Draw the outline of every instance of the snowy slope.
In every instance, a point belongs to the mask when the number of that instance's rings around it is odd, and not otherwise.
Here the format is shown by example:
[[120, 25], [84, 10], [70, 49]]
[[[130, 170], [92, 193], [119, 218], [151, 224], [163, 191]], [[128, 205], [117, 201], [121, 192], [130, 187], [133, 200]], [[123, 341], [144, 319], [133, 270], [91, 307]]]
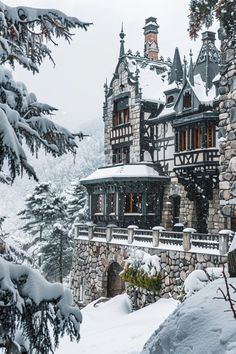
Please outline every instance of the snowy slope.
[[[197, 293], [189, 298], [182, 304], [175, 311], [152, 336], [146, 345], [142, 354], [236, 354], [236, 322], [230, 310], [229, 303], [222, 299], [216, 299], [215, 297], [222, 297], [221, 293], [216, 289], [221, 288], [225, 293], [225, 288], [224, 279], [218, 279], [205, 287]], [[228, 280], [232, 285], [236, 286], [236, 278]], [[232, 297], [236, 300], [236, 294], [232, 293]]]
[[130, 307], [127, 294], [119, 295], [104, 303], [102, 303], [96, 308], [93, 303], [82, 310], [83, 320], [81, 327], [81, 338], [79, 343], [71, 343], [68, 337], [61, 340], [60, 348], [54, 353], [59, 354], [63, 354], [67, 353], [74, 354], [139, 354], [145, 342], [153, 331], [166, 319], [168, 315], [174, 311], [177, 305], [177, 301], [170, 299], [161, 299], [156, 303], [135, 312], [130, 312]]

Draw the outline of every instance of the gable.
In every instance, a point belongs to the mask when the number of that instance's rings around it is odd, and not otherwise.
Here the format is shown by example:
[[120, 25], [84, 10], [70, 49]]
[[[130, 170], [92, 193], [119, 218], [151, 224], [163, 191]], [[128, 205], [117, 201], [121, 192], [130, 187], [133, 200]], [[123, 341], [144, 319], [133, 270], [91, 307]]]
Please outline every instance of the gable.
[[192, 112], [198, 110], [198, 109], [200, 102], [198, 98], [195, 93], [193, 86], [192, 86], [189, 81], [187, 77], [185, 83], [179, 94], [175, 104], [174, 109], [177, 115], [183, 114], [187, 112]]

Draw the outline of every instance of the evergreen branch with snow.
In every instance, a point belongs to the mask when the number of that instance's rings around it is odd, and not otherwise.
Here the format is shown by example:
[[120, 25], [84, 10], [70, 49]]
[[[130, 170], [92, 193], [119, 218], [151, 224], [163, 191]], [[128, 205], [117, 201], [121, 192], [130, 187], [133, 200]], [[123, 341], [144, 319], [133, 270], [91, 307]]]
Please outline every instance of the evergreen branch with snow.
[[52, 9], [44, 9], [25, 7], [24, 6], [12, 7], [8, 6], [1, 2], [0, 3], [0, 42], [1, 46], [0, 57], [0, 61], [7, 62], [14, 67], [14, 62], [17, 61], [26, 68], [34, 72], [38, 72], [38, 68], [46, 57], [47, 57], [54, 63], [51, 53], [47, 43], [52, 42], [50, 43], [56, 44], [54, 38], [62, 38], [70, 42], [72, 38], [71, 30], [77, 28], [87, 29], [90, 23], [80, 21], [80, 20], [74, 17], [69, 17], [60, 11]]
[[[37, 9], [26, 7], [11, 7], [6, 5], [0, 1], [0, 153], [0, 182], [6, 183], [7, 179], [2, 176], [9, 175], [12, 183], [16, 176], [25, 172], [31, 177], [37, 180], [37, 176], [33, 168], [28, 162], [23, 143], [25, 141], [31, 153], [37, 157], [39, 149], [43, 148], [54, 156], [59, 156], [68, 152], [75, 153], [77, 146], [75, 142], [76, 136], [61, 126], [52, 122], [46, 115], [53, 113], [57, 109], [47, 104], [38, 102], [36, 96], [32, 93], [28, 92], [26, 87], [23, 83], [15, 82], [10, 71], [4, 68], [3, 64], [8, 63], [14, 68], [16, 62], [34, 73], [39, 71], [39, 67], [46, 57], [53, 61], [51, 50], [48, 46], [50, 42], [55, 44], [55, 38], [62, 38], [70, 42], [72, 38], [71, 30], [78, 28], [87, 29], [90, 24], [73, 17], [66, 16], [63, 12], [51, 9]], [[7, 171], [3, 172], [3, 166]]]
[[236, 32], [235, 9], [235, 0], [191, 0], [190, 5], [189, 25], [189, 29], [190, 37], [196, 38], [203, 26], [209, 27], [212, 25], [215, 18], [219, 21], [221, 27], [227, 36], [234, 37]]
[[[80, 309], [72, 307], [72, 295], [68, 289], [64, 289], [62, 285], [58, 283], [51, 284], [44, 279], [37, 271], [26, 266], [13, 264], [0, 257], [0, 314], [1, 320], [0, 329], [0, 342], [7, 348], [17, 342], [16, 333], [20, 331], [20, 344], [24, 343], [22, 349], [27, 353], [44, 354], [53, 353], [59, 342], [59, 336], [63, 336], [66, 332], [73, 339], [79, 340], [79, 332], [82, 319]], [[51, 331], [52, 331], [54, 340], [52, 340]]]

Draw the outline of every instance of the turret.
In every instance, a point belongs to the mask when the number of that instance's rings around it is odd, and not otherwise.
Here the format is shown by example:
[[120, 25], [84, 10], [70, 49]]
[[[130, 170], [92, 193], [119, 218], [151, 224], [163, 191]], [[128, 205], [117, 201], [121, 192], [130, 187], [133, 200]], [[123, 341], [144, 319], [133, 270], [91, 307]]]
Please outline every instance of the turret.
[[215, 33], [210, 31], [205, 31], [207, 32], [202, 33], [202, 46], [194, 68], [194, 75], [199, 74], [201, 75], [201, 79], [206, 83], [206, 93], [213, 86], [212, 81], [218, 72], [219, 71], [220, 53], [218, 49], [216, 48], [215, 43]]
[[159, 27], [157, 23], [157, 19], [154, 17], [149, 17], [149, 18], [145, 20], [145, 26], [143, 27], [144, 31], [144, 57], [146, 57], [151, 60], [156, 61], [158, 60], [158, 55], [159, 51], [158, 44], [158, 35], [157, 37]]

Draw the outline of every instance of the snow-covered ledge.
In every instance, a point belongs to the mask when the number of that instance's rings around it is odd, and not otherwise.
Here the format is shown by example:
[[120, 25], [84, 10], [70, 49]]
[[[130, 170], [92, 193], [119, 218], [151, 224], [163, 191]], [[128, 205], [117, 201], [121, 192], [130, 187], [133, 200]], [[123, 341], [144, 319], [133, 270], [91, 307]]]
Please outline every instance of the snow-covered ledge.
[[227, 255], [230, 244], [232, 241], [234, 233], [230, 230], [221, 230], [218, 235], [204, 234], [198, 234], [194, 228], [185, 228], [183, 232], [167, 231], [161, 226], [156, 226], [151, 229], [153, 230], [141, 230], [135, 225], [131, 225], [126, 228], [118, 228], [116, 225], [110, 224], [106, 227], [98, 227], [92, 223], [87, 224], [75, 224], [75, 236], [77, 239], [124, 245], [130, 245], [136, 247], [158, 248], [164, 250], [171, 250], [206, 254]]

